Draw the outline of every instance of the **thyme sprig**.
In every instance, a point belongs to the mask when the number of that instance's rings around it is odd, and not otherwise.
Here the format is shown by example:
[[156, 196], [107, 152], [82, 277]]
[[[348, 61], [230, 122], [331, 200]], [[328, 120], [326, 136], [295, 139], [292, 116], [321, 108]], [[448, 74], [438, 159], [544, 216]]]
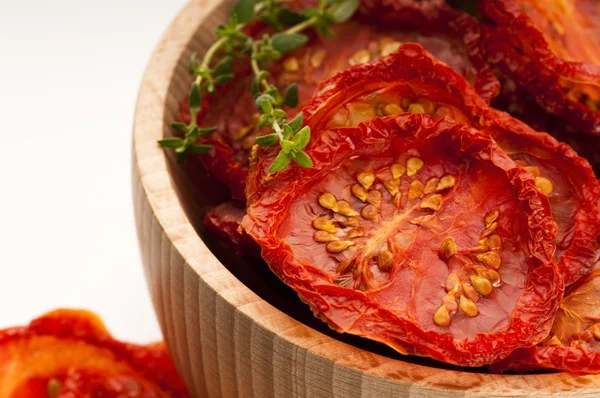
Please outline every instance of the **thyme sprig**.
[[[286, 53], [301, 47], [308, 41], [308, 37], [301, 32], [313, 28], [323, 35], [330, 37], [334, 35], [330, 25], [347, 21], [358, 8], [359, 0], [319, 0], [318, 7], [310, 7], [298, 12], [285, 7], [286, 0], [239, 0], [233, 7], [231, 17], [227, 23], [219, 27], [216, 33], [218, 38], [209, 48], [200, 61], [196, 53], [191, 55], [188, 71], [194, 76], [189, 95], [190, 124], [178, 122], [171, 124], [174, 129], [183, 134], [183, 138], [176, 137], [168, 138], [158, 141], [162, 147], [174, 149], [177, 154], [177, 162], [182, 162], [189, 153], [207, 153], [212, 149], [212, 145], [196, 144], [199, 138], [216, 132], [216, 127], [205, 128], [197, 125], [197, 118], [206, 95], [215, 95], [216, 86], [234, 78], [234, 63], [236, 59], [249, 58], [254, 76], [251, 87], [260, 115], [258, 122], [258, 128], [271, 127], [272, 133], [257, 138], [256, 143], [262, 146], [272, 146], [279, 143], [281, 150], [268, 171], [272, 173], [285, 169], [292, 161], [304, 167], [313, 167], [312, 159], [303, 151], [310, 139], [310, 128], [302, 127], [303, 116], [301, 111], [291, 121], [282, 107], [294, 108], [298, 106], [298, 89], [295, 83], [288, 86], [282, 96], [276, 86], [270, 83], [268, 69], [270, 62], [278, 60]], [[252, 21], [264, 21], [274, 29], [275, 34], [266, 34], [259, 38], [253, 38], [242, 31]], [[217, 54], [223, 54], [217, 61]]]

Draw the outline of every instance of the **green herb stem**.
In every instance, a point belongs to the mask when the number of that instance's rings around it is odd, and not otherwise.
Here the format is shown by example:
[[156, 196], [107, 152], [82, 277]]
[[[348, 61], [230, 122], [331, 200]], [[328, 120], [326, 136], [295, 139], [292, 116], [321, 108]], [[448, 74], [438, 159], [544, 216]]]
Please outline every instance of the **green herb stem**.
[[[283, 135], [283, 131], [277, 120], [273, 120], [272, 125], [272, 127], [275, 132], [281, 141], [284, 139]], [[256, 59], [252, 58], [251, 61], [251, 66], [255, 76], [258, 78], [261, 72], [260, 68]], [[266, 79], [265, 79], [261, 82], [265, 90], [267, 90], [271, 88], [271, 86]]]
[[[228, 41], [228, 37], [223, 37], [218, 40], [209, 48], [205, 54], [203, 61], [201, 65], [201, 68], [207, 68], [209, 65], [212, 58], [217, 51]], [[240, 25], [238, 29], [237, 28], [238, 31], [242, 29], [245, 25]]]
[[[200, 66], [200, 70], [207, 70], [214, 56], [229, 39], [228, 37], [222, 37], [210, 46], [205, 54], [202, 62]], [[197, 126], [197, 116], [198, 110], [194, 109], [190, 109], [190, 125], [192, 128]], [[199, 86], [201, 85], [203, 78], [200, 74], [195, 77], [195, 83]], [[246, 25], [239, 25], [238, 31], [242, 29]]]
[[[284, 33], [289, 34], [293, 34], [302, 32], [304, 30], [309, 28], [314, 25], [317, 21], [317, 17], [312, 17], [299, 24], [284, 31]], [[276, 119], [274, 119], [271, 125], [273, 130], [278, 136], [280, 141], [284, 140], [283, 131], [281, 127]], [[260, 67], [257, 61], [254, 57], [251, 57], [251, 66], [254, 74], [256, 78], [259, 78], [261, 71]], [[267, 79], [263, 79], [261, 83], [265, 91], [266, 91], [272, 88], [271, 84], [268, 83]], [[256, 50], [256, 46], [253, 47], [253, 52], [257, 51]]]
[[301, 32], [306, 29], [315, 25], [317, 21], [317, 17], [312, 17], [308, 19], [286, 30], [285, 29], [285, 33], [292, 34]]

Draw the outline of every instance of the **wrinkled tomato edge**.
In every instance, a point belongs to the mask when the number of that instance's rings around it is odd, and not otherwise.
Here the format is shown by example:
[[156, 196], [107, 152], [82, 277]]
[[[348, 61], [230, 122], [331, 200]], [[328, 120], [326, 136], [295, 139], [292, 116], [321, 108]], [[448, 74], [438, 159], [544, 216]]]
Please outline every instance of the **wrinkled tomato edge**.
[[583, 62], [569, 61], [559, 56], [552, 51], [542, 31], [536, 27], [531, 19], [514, 0], [489, 0], [480, 2], [480, 9], [483, 16], [489, 19], [510, 33], [511, 42], [515, 43], [530, 58], [540, 63], [560, 76], [570, 79], [600, 84], [600, 66]]
[[[576, 128], [593, 135], [600, 135], [600, 111], [593, 111], [583, 104], [568, 97], [560, 83], [561, 76], [600, 84], [600, 68], [595, 66], [598, 70], [579, 77], [574, 73], [565, 73], [575, 68], [571, 67], [566, 70], [550, 69], [546, 59], [537, 60], [528, 53], [524, 53], [522, 47], [515, 47], [513, 40], [517, 38], [536, 40], [545, 40], [540, 32], [527, 22], [522, 22], [522, 17], [518, 21], [514, 21], [512, 30], [503, 25], [494, 27], [482, 26], [482, 33], [481, 48], [488, 63], [502, 72], [535, 98], [536, 102], [549, 112], [558, 115]], [[590, 69], [591, 65], [582, 63], [577, 70]], [[491, 7], [487, 2], [483, 2], [484, 7]], [[533, 43], [532, 47], [539, 48], [539, 44]], [[488, 10], [487, 13], [493, 15], [492, 11]]]
[[468, 14], [455, 11], [443, 0], [416, 1], [410, 0], [362, 0], [360, 9], [362, 14], [375, 16], [375, 23], [385, 22], [398, 24], [405, 30], [411, 29], [427, 34], [440, 34], [458, 38], [465, 45], [467, 55], [476, 72], [475, 80], [473, 84], [476, 92], [488, 103], [499, 93], [500, 83], [480, 51], [481, 30], [479, 22]]
[[553, 162], [563, 173], [573, 187], [579, 203], [579, 207], [574, 217], [573, 234], [569, 248], [563, 252], [558, 260], [558, 265], [567, 287], [589, 273], [598, 266], [599, 257], [600, 219], [600, 185], [591, 166], [587, 160], [579, 156], [569, 145], [560, 142], [548, 134], [534, 131], [524, 123], [517, 120], [503, 112], [489, 109], [486, 116], [482, 118], [481, 130], [493, 129], [498, 134], [503, 134], [505, 139], [527, 143], [530, 147], [543, 149], [553, 154]]
[[571, 347], [550, 346], [534, 347], [526, 349], [518, 349], [505, 359], [494, 364], [487, 366], [491, 373], [502, 373], [509, 370], [521, 373], [529, 373], [533, 371], [548, 370], [556, 370], [568, 372], [574, 374], [600, 374], [600, 352], [588, 352], [578, 348]]
[[484, 27], [484, 33], [482, 43], [482, 48], [488, 62], [514, 81], [517, 85], [530, 93], [541, 106], [549, 112], [557, 115], [564, 119], [573, 126], [592, 135], [600, 135], [600, 112], [594, 112], [583, 104], [568, 98], [559, 81], [559, 76], [540, 65], [530, 61], [510, 44], [510, 35], [502, 28], [490, 28]]
[[472, 88], [465, 78], [427, 52], [420, 44], [408, 43], [401, 45], [396, 53], [375, 63], [358, 65], [340, 73], [319, 85], [317, 92], [311, 101], [303, 110], [305, 118], [305, 124], [311, 126], [316, 125], [319, 121], [317, 117], [321, 107], [341, 92], [357, 84], [367, 84], [371, 82], [391, 82], [402, 81], [419, 86], [432, 86], [437, 89], [447, 91], [449, 96], [460, 97], [464, 107], [475, 111], [480, 108], [486, 108], [487, 104]]

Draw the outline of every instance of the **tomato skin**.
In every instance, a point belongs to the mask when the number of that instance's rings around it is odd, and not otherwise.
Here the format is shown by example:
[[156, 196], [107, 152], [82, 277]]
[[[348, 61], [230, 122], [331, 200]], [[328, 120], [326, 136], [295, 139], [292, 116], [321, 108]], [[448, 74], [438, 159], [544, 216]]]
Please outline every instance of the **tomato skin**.
[[[490, 137], [444, 119], [437, 121], [428, 116], [417, 114], [401, 114], [395, 117], [375, 120], [355, 128], [333, 129], [316, 136], [308, 151], [316, 166], [310, 170], [294, 166], [277, 174], [263, 196], [250, 205], [242, 227], [262, 246], [262, 256], [273, 271], [289, 286], [296, 290], [302, 300], [309, 304], [314, 313], [337, 331], [351, 333], [383, 342], [403, 353], [428, 356], [450, 363], [468, 366], [478, 366], [505, 357], [516, 348], [531, 346], [542, 340], [548, 333], [563, 290], [562, 280], [553, 261], [555, 225], [551, 218], [548, 199], [536, 189], [530, 175], [517, 167], [496, 145]], [[387, 156], [378, 149], [388, 144], [391, 152], [410, 143], [428, 142], [433, 141], [422, 149], [433, 153], [448, 144], [460, 153], [470, 154], [486, 164], [492, 159], [494, 164], [518, 191], [520, 215], [528, 219], [521, 224], [532, 230], [523, 236], [533, 239], [527, 245], [531, 251], [527, 284], [505, 330], [487, 333], [482, 331], [465, 339], [457, 339], [451, 334], [435, 328], [424, 329], [420, 322], [411, 316], [403, 316], [394, 309], [379, 303], [389, 299], [384, 292], [387, 286], [364, 291], [336, 285], [331, 276], [317, 265], [294, 257], [305, 244], [298, 240], [295, 247], [287, 242], [288, 224], [294, 225], [291, 207], [295, 198], [314, 189], [310, 184], [329, 174], [330, 170], [344, 170], [346, 156], [359, 157], [368, 152], [370, 157]], [[390, 275], [392, 286], [399, 281]], [[441, 137], [454, 137], [447, 141]], [[301, 232], [293, 230], [296, 236]]]
[[481, 10], [483, 15], [494, 22], [496, 26], [486, 28], [482, 45], [483, 51], [489, 63], [499, 69], [532, 95], [548, 112], [556, 114], [578, 129], [593, 135], [600, 135], [600, 115], [596, 103], [600, 98], [600, 59], [591, 54], [597, 54], [600, 47], [597, 6], [586, 0], [569, 1], [569, 11], [558, 11], [559, 4], [538, 0], [534, 1], [494, 0], [482, 2]]
[[[417, 45], [407, 44], [401, 47], [398, 53], [374, 64], [356, 66], [321, 84], [317, 93], [310, 103], [304, 108], [305, 124], [311, 127], [313, 140], [320, 132], [325, 131], [341, 110], [347, 109], [349, 103], [358, 102], [376, 92], [380, 93], [387, 89], [396, 102], [395, 91], [403, 91], [401, 97], [415, 93], [454, 110], [460, 121], [492, 136], [513, 159], [519, 161], [526, 160], [527, 165], [539, 167], [543, 178], [551, 178], [554, 184], [550, 199], [559, 224], [559, 229], [557, 258], [567, 286], [591, 271], [599, 261], [600, 247], [597, 239], [600, 235], [600, 212], [598, 205], [600, 186], [588, 162], [569, 147], [546, 134], [537, 132], [518, 120], [489, 107], [477, 94], [462, 77], [438, 61]], [[264, 194], [270, 183], [268, 166], [277, 154], [271, 148], [260, 151], [261, 161], [251, 171], [247, 184], [246, 195], [250, 205]]]
[[[598, 318], [599, 298], [597, 292], [600, 285], [600, 270], [596, 270], [569, 289], [560, 305], [550, 336], [556, 337], [562, 345], [550, 345], [548, 341], [538, 346], [525, 349], [518, 349], [505, 359], [495, 364], [489, 366], [490, 371], [500, 373], [510, 369], [519, 372], [529, 372], [535, 370], [551, 369], [569, 372], [575, 374], [600, 374], [600, 341], [589, 332], [589, 327], [597, 323]], [[584, 339], [585, 349], [580, 348], [572, 345], [572, 340], [587, 335]]]
[[[150, 344], [144, 346], [124, 343], [113, 339], [97, 316], [86, 311], [72, 310], [56, 310], [32, 321], [28, 326], [11, 328], [0, 331], [0, 395], [29, 397], [47, 385], [51, 379], [55, 379], [60, 383], [61, 387], [58, 397], [78, 397], [85, 393], [102, 393], [107, 397], [120, 397], [124, 391], [138, 394], [127, 396], [154, 397], [190, 397], [176, 372], [163, 343]], [[11, 369], [6, 373], [1, 369]]]

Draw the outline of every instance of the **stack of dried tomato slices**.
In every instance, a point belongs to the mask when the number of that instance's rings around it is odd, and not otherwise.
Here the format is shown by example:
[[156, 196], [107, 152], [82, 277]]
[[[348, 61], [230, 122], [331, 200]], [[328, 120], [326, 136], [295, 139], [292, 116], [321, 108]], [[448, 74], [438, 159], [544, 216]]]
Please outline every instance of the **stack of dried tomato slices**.
[[594, 0], [551, 1], [547, 0], [491, 0], [481, 2], [481, 13], [495, 26], [487, 28], [483, 47], [487, 54], [490, 64], [497, 67], [533, 96], [537, 102], [549, 112], [558, 115], [575, 127], [593, 135], [600, 136], [600, 8]]
[[[491, 371], [553, 369], [579, 373], [600, 373], [600, 186], [591, 164], [570, 146], [489, 105], [501, 87], [487, 62], [499, 68], [503, 85], [499, 99], [493, 100], [538, 128], [559, 117], [561, 127], [553, 129], [554, 135], [595, 156], [583, 133], [600, 134], [597, 124], [596, 55], [578, 36], [600, 24], [597, 7], [584, 1], [561, 2], [567, 17], [560, 13], [556, 2], [483, 1], [482, 14], [491, 22], [484, 26], [440, 1], [420, 2], [381, 0], [364, 2], [359, 17], [337, 27], [335, 40], [315, 36], [308, 46], [290, 55], [273, 67], [272, 74], [281, 85], [298, 82], [304, 125], [311, 127], [311, 139], [303, 149], [314, 160], [312, 169], [293, 165], [273, 175], [268, 170], [279, 151], [255, 146], [256, 137], [267, 132], [255, 128], [257, 116], [247, 113], [254, 100], [246, 88], [250, 79], [239, 79], [222, 88], [225, 98], [208, 104], [200, 119], [218, 125], [217, 134], [208, 138], [216, 149], [200, 158], [207, 170], [230, 187], [234, 198], [246, 201], [246, 207], [224, 204], [206, 214], [208, 225], [236, 244], [251, 237], [269, 268], [333, 329], [379, 341], [404, 354], [421, 355], [460, 366], [490, 366]], [[534, 119], [522, 110], [533, 109], [543, 117]], [[526, 93], [538, 103], [531, 103], [515, 93]]]

